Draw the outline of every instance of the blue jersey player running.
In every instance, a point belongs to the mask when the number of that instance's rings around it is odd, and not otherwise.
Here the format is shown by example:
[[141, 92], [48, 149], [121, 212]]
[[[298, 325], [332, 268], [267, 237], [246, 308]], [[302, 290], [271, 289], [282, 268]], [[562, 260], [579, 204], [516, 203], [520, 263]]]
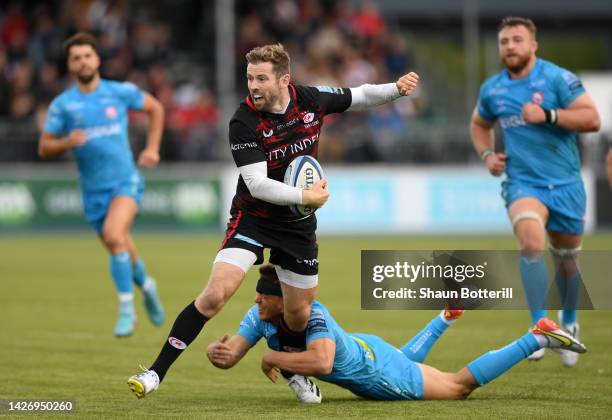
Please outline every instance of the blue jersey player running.
[[39, 155], [44, 158], [56, 156], [67, 150], [72, 150], [77, 162], [86, 220], [97, 232], [110, 254], [110, 270], [119, 295], [120, 306], [119, 315], [114, 332], [119, 337], [132, 335], [136, 319], [133, 302], [133, 282], [143, 290], [144, 301], [149, 317], [155, 325], [162, 325], [164, 316], [162, 307], [158, 297], [154, 280], [147, 276], [143, 261], [137, 257], [136, 250], [130, 234], [130, 228], [141, 204], [144, 186], [143, 179], [135, 166], [128, 138], [128, 110], [143, 111], [149, 115], [149, 128], [147, 145], [138, 158], [139, 165], [151, 168], [158, 164], [164, 112], [160, 102], [131, 83], [123, 83], [101, 79], [99, 72], [100, 60], [96, 48], [96, 40], [90, 34], [78, 33], [64, 43], [69, 72], [77, 79], [75, 84], [52, 101], [39, 143]]
[[[338, 385], [363, 398], [378, 400], [435, 400], [464, 399], [475, 389], [494, 380], [536, 350], [545, 347], [566, 349], [579, 352], [587, 351], [581, 343], [548, 319], [542, 319], [532, 331], [503, 348], [484, 354], [456, 373], [445, 373], [422, 363], [436, 341], [453, 322], [462, 314], [463, 310], [445, 310], [401, 348], [396, 348], [375, 335], [346, 333], [338, 324], [323, 304], [315, 301], [308, 321], [307, 334], [307, 350], [299, 353], [279, 352], [277, 326], [283, 311], [283, 301], [278, 279], [272, 265], [260, 267], [260, 278], [257, 284], [256, 305], [249, 310], [242, 320], [238, 333], [230, 338], [226, 335], [209, 346], [207, 352], [210, 361], [219, 368], [227, 369], [239, 362], [260, 339], [265, 339], [271, 351], [263, 355], [261, 368], [272, 381], [278, 380], [278, 369], [296, 373], [289, 384], [302, 402], [320, 402], [320, 391], [306, 376], [314, 376], [323, 381]], [[298, 382], [297, 375], [302, 376]]]
[[[563, 310], [559, 315], [562, 327], [576, 337], [578, 333], [576, 310], [580, 280], [577, 257], [582, 241], [586, 203], [585, 191], [580, 174], [580, 161], [576, 132], [598, 131], [600, 125], [598, 113], [593, 100], [573, 73], [554, 64], [536, 57], [537, 45], [535, 24], [529, 19], [518, 17], [505, 17], [499, 27], [498, 39], [500, 56], [505, 69], [487, 80], [481, 86], [479, 99], [471, 120], [471, 137], [476, 150], [492, 175], [499, 176], [505, 172], [507, 179], [502, 185], [502, 193], [515, 234], [519, 240], [521, 251], [520, 273], [530, 309], [532, 326], [546, 316], [546, 302], [548, 278], [543, 252], [546, 245], [546, 232], [550, 240], [550, 248], [556, 264], [555, 281], [559, 289]], [[493, 127], [498, 121], [504, 136], [505, 153], [495, 153]], [[578, 359], [578, 354], [561, 351], [561, 358], [564, 366], [574, 366]], [[545, 354], [543, 349], [530, 356], [531, 360], [539, 360]]]

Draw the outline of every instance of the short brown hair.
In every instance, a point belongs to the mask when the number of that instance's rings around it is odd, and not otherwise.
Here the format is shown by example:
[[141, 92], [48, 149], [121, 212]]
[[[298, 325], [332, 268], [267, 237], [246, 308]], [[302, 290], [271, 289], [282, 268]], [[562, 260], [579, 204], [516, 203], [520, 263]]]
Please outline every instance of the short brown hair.
[[498, 32], [507, 27], [522, 26], [526, 27], [535, 39], [537, 29], [536, 26], [532, 20], [528, 18], [512, 16], [507, 16], [502, 19], [498, 27]]
[[271, 44], [254, 48], [245, 55], [246, 59], [249, 64], [257, 64], [263, 62], [268, 62], [272, 64], [277, 77], [280, 77], [290, 72], [290, 58], [289, 54], [281, 43]]
[[92, 47], [97, 54], [97, 42], [96, 38], [92, 35], [88, 33], [83, 32], [79, 32], [68, 38], [63, 44], [63, 47], [66, 57], [69, 57], [70, 49], [72, 46], [79, 45], [88, 45]]

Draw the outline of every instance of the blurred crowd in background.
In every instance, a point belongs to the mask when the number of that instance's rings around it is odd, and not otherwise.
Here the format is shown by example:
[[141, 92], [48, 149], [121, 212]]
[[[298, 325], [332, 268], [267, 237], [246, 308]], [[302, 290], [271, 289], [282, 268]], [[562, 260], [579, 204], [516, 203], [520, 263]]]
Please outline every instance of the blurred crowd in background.
[[[374, 2], [362, 2], [358, 7], [349, 2], [276, 0], [272, 2], [246, 2], [240, 11], [240, 22], [238, 32], [238, 53], [239, 59], [254, 46], [281, 41], [292, 54], [292, 78], [296, 83], [313, 86], [322, 85], [353, 87], [368, 83], [390, 83], [417, 67], [408, 45], [405, 35], [389, 25], [381, 15]], [[373, 162], [394, 160], [397, 146], [407, 135], [411, 120], [424, 110], [424, 96], [422, 87], [410, 98], [372, 109], [364, 113], [346, 113], [341, 118], [327, 117], [319, 147], [321, 160], [336, 162]], [[271, 3], [274, 7], [264, 7]]]
[[[399, 16], [381, 12], [378, 2], [370, 0], [235, 0], [236, 46], [227, 45], [227, 54], [235, 54], [236, 68], [232, 69], [238, 88], [236, 106], [246, 93], [244, 54], [257, 45], [282, 42], [292, 56], [292, 80], [298, 84], [352, 87], [367, 83], [390, 83], [410, 70], [422, 74], [420, 89], [412, 96], [369, 111], [328, 117], [321, 136], [320, 157], [323, 162], [344, 163], [371, 162], [464, 162], [477, 159], [470, 144], [467, 128], [469, 110], [465, 109], [461, 36], [461, 22], [440, 21], [442, 26], [404, 24]], [[62, 42], [78, 30], [97, 35], [102, 62], [101, 75], [110, 79], [131, 81], [156, 96], [165, 107], [167, 118], [161, 157], [166, 161], [228, 161], [227, 140], [219, 126], [223, 119], [215, 77], [215, 2], [194, 0], [74, 0], [22, 1], [12, 0], [0, 6], [0, 161], [36, 161], [38, 136], [50, 101], [72, 82], [67, 74]], [[146, 122], [141, 114], [133, 113], [131, 117], [131, 139], [136, 149], [143, 146]], [[497, 66], [494, 26], [484, 46], [489, 45], [489, 62]], [[597, 50], [589, 56], [598, 57]], [[486, 68], [481, 77], [492, 69]]]
[[[1, 148], [1, 161], [36, 160], [36, 143], [50, 101], [72, 82], [67, 74], [62, 42], [76, 31], [92, 32], [98, 37], [102, 76], [113, 80], [129, 80], [156, 96], [166, 108], [166, 131], [164, 136], [163, 159], [173, 161], [206, 160], [224, 160], [217, 129], [220, 119], [216, 96], [224, 93], [215, 91], [214, 79], [211, 75], [213, 64], [196, 51], [183, 50], [173, 37], [173, 30], [190, 31], [194, 28], [170, 28], [154, 3], [131, 2], [124, 0], [93, 0], [95, 1], [11, 2], [0, 12], [0, 134], [3, 139], [10, 139], [14, 146]], [[357, 9], [344, 2], [277, 0], [273, 2], [243, 1], [237, 3], [236, 83], [246, 92], [244, 54], [257, 45], [282, 42], [292, 55], [292, 78], [295, 83], [314, 85], [357, 86], [361, 84], [391, 82], [416, 66], [403, 34], [387, 25], [373, 3], [365, 3]], [[379, 161], [393, 159], [393, 147], [408, 133], [410, 120], [423, 110], [424, 96], [420, 90], [413, 97], [366, 113], [328, 119], [321, 144], [321, 160], [343, 162]], [[136, 143], [142, 143], [145, 123], [142, 116], [132, 114], [132, 134]]]
[[[102, 60], [101, 75], [107, 79], [132, 81], [161, 100], [166, 109], [165, 158], [170, 160], [211, 159], [210, 149], [203, 151], [204, 145], [216, 141], [215, 131], [218, 118], [218, 112], [212, 92], [199, 82], [196, 65], [188, 60], [176, 61], [177, 49], [172, 40], [172, 30], [156, 15], [154, 7], [135, 10], [130, 2], [124, 0], [118, 1], [95, 0], [90, 2], [78, 1], [41, 2], [33, 6], [28, 2], [12, 2], [0, 14], [0, 91], [0, 129], [2, 137], [14, 141], [20, 139], [23, 146], [4, 151], [3, 160], [36, 160], [35, 142], [45, 119], [49, 102], [72, 82], [67, 72], [62, 44], [67, 37], [79, 31], [90, 32], [97, 36], [99, 52]], [[136, 114], [132, 114], [133, 136], [141, 140], [145, 122]]]

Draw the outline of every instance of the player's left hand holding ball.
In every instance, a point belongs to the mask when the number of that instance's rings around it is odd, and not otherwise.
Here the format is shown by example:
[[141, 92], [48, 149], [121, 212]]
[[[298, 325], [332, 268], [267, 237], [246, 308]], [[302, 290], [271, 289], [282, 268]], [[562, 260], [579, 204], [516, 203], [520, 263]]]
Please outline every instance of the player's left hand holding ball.
[[138, 164], [139, 166], [149, 168], [154, 168], [158, 164], [160, 159], [159, 152], [155, 150], [146, 148], [139, 154]]
[[525, 122], [532, 124], [540, 124], [546, 122], [546, 115], [542, 107], [534, 103], [530, 102], [524, 105], [522, 109], [522, 115]]
[[416, 88], [418, 84], [419, 78], [418, 74], [414, 72], [411, 72], [399, 78], [396, 83], [397, 88], [401, 96], [407, 96], [411, 94]]

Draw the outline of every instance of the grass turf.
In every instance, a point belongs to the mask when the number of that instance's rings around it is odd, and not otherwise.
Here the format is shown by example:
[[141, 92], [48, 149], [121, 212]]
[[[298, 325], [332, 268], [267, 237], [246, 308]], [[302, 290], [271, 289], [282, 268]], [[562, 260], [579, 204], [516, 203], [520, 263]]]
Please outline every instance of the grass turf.
[[[539, 363], [523, 362], [491, 384], [474, 392], [466, 402], [375, 402], [360, 400], [341, 388], [319, 381], [325, 402], [317, 406], [300, 406], [284, 383], [272, 384], [259, 371], [259, 360], [265, 349], [261, 342], [236, 368], [225, 372], [210, 366], [203, 351], [209, 342], [227, 332], [235, 332], [240, 320], [253, 301], [255, 270], [250, 273], [241, 289], [172, 368], [158, 392], [138, 401], [125, 386], [128, 377], [154, 360], [176, 315], [204, 286], [220, 237], [140, 233], [135, 238], [150, 273], [157, 278], [167, 314], [166, 325], [156, 329], [147, 320], [142, 305], [138, 303], [139, 325], [133, 337], [119, 340], [111, 336], [117, 309], [116, 296], [108, 274], [108, 258], [95, 237], [87, 234], [3, 236], [0, 240], [0, 312], [2, 323], [0, 338], [0, 399], [68, 399], [76, 402], [76, 416], [86, 418], [164, 417], [185, 418], [333, 418], [356, 417], [368, 418], [453, 417], [486, 418], [610, 418], [612, 411], [612, 330], [609, 311], [590, 311], [581, 313], [582, 337], [590, 350], [573, 370], [562, 368], [557, 354], [550, 353]], [[321, 278], [318, 297], [347, 331], [374, 333], [399, 346], [415, 334], [435, 313], [431, 311], [360, 311], [359, 262], [360, 249], [516, 249], [515, 239], [508, 237], [449, 237], [389, 238], [367, 237], [363, 238], [322, 238], [320, 242]], [[529, 320], [527, 311], [476, 311], [468, 313], [439, 340], [426, 362], [442, 370], [455, 371], [486, 351], [502, 346], [525, 333]], [[601, 234], [586, 238], [585, 249], [610, 249], [612, 236]]]

